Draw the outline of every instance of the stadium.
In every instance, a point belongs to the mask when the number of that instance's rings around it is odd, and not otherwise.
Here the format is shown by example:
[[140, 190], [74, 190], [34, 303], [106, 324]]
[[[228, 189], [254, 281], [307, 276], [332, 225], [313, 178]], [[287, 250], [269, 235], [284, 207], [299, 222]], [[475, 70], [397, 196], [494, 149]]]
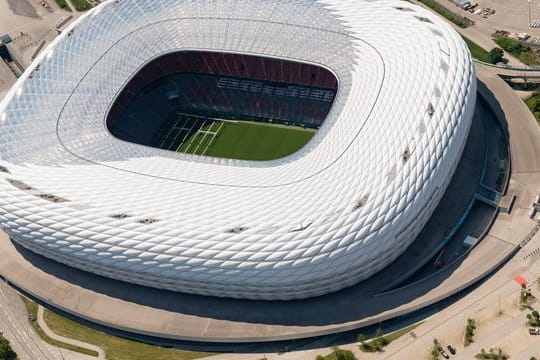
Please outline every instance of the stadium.
[[469, 132], [476, 101], [476, 79], [470, 55], [461, 37], [447, 24], [424, 9], [402, 1], [355, 0], [235, 1], [118, 0], [105, 2], [77, 20], [41, 53], [0, 104], [0, 224], [13, 241], [29, 250], [70, 267], [130, 283], [184, 293], [246, 299], [285, 300], [314, 297], [342, 289], [369, 278], [396, 259], [415, 239], [443, 196], [458, 163]]

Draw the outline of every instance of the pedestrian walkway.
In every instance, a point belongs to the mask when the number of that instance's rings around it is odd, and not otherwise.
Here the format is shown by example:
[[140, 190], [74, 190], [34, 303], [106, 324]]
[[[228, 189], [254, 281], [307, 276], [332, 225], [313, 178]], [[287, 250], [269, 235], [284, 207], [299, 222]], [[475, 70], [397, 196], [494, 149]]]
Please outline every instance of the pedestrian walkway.
[[[55, 340], [68, 344], [87, 349], [94, 351], [98, 353], [97, 359], [105, 359], [105, 351], [101, 348], [95, 345], [87, 343], [73, 339], [62, 336], [55, 333], [50, 329], [45, 321], [44, 316], [44, 310], [43, 306], [39, 305], [38, 311], [38, 315], [37, 320], [39, 325], [46, 335]], [[95, 357], [89, 356], [85, 356], [90, 359], [95, 359]]]

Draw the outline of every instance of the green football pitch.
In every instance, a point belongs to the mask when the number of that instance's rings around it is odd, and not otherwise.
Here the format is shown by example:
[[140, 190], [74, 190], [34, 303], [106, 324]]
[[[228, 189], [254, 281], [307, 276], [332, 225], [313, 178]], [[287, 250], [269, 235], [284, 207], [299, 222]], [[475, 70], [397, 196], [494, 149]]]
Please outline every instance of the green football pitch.
[[307, 129], [296, 127], [264, 123], [221, 121], [216, 121], [202, 128], [192, 135], [178, 147], [177, 151], [186, 153], [209, 156], [245, 160], [267, 161], [284, 157], [295, 152], [304, 146], [312, 137], [315, 133], [315, 129]]

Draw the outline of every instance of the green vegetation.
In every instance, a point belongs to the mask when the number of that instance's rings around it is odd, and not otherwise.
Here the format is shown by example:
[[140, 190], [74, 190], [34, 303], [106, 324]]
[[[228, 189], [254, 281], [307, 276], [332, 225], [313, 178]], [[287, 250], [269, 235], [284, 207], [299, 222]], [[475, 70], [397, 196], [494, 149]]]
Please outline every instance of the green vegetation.
[[73, 5], [77, 11], [86, 11], [92, 8], [92, 5], [86, 0], [70, 0]]
[[504, 50], [498, 47], [494, 47], [496, 48], [491, 49], [489, 53], [489, 58], [490, 56], [491, 63], [495, 64], [502, 61], [502, 60], [504, 56]]
[[538, 327], [540, 326], [540, 315], [537, 310], [533, 310], [531, 313], [526, 316], [528, 320], [529, 325], [531, 326]]
[[[142, 359], [165, 360], [189, 360], [212, 355], [212, 353], [179, 350], [170, 348], [164, 348], [133, 341], [110, 335], [83, 325], [68, 319], [46, 309], [43, 318], [52, 331], [59, 335], [93, 344], [98, 346], [105, 350], [108, 360], [135, 360]], [[53, 345], [63, 347], [72, 350], [85, 353], [90, 355], [97, 356], [97, 353], [86, 349], [79, 348], [50, 339], [39, 326], [36, 321], [32, 321], [32, 325], [38, 334], [46, 341]], [[37, 318], [37, 304], [23, 297], [31, 318]]]
[[357, 360], [357, 359], [351, 351], [347, 350], [339, 349], [337, 345], [335, 345], [331, 348], [334, 350], [330, 354], [325, 356], [319, 355], [317, 355], [316, 360]]
[[380, 352], [383, 348], [389, 344], [388, 339], [384, 336], [381, 327], [376, 330], [375, 338], [369, 342], [365, 342], [365, 337], [362, 333], [358, 335], [358, 341], [361, 342], [360, 349], [365, 352]]
[[55, 0], [59, 7], [65, 10], [70, 11], [71, 11], [71, 9], [67, 3], [67, 1], [65, 0]]
[[28, 320], [30, 321], [31, 325], [38, 335], [46, 342], [54, 346], [63, 348], [88, 355], [97, 357], [98, 353], [94, 351], [58, 341], [51, 338], [44, 332], [37, 322], [38, 304], [26, 298], [21, 296], [22, 299], [26, 306], [28, 313]]
[[475, 341], [473, 341], [474, 335], [474, 331], [476, 328], [475, 319], [467, 319], [467, 323], [465, 331], [464, 346], [468, 346]]
[[393, 341], [406, 334], [421, 324], [419, 323], [400, 330], [394, 332], [387, 335], [383, 335], [382, 329], [378, 328], [376, 331], [375, 338], [369, 342], [365, 342], [366, 338], [363, 334], [359, 334], [357, 339], [361, 344], [359, 347], [361, 351], [368, 352], [378, 352], [382, 351], [384, 347], [388, 345]]
[[527, 306], [533, 301], [533, 297], [531, 292], [527, 288], [525, 284], [521, 284], [520, 297], [519, 299], [521, 307], [523, 308]]
[[[292, 154], [304, 146], [315, 134], [315, 130], [289, 126], [249, 122], [224, 122], [218, 125], [211, 124], [194, 134], [181, 145], [178, 151], [183, 152], [201, 154], [205, 151], [203, 155], [245, 160], [256, 160], [260, 161], [277, 159]], [[213, 137], [203, 133], [213, 126], [215, 128], [219, 125], [218, 135]]]
[[[527, 98], [525, 102], [535, 117], [537, 121], [540, 125], [540, 92], [534, 92], [531, 97]], [[540, 278], [537, 282], [537, 283], [540, 289]]]
[[472, 57], [483, 62], [490, 63], [492, 63], [489, 53], [489, 52], [484, 49], [465, 36], [462, 36], [468, 47], [471, 53]]
[[474, 23], [470, 19], [463, 17], [452, 12], [435, 1], [433, 0], [417, 0], [421, 3], [430, 8], [442, 16], [456, 25], [461, 28], [466, 28]]
[[3, 360], [13, 360], [17, 359], [17, 355], [13, 349], [12, 349], [10, 344], [8, 340], [3, 337], [4, 336], [0, 335], [0, 359]]
[[51, 330], [60, 335], [86, 342], [94, 344], [105, 350], [108, 360], [134, 360], [138, 359], [169, 360], [188, 360], [213, 355], [209, 353], [188, 351], [169, 348], [163, 348], [125, 339], [107, 334], [90, 328], [63, 317], [47, 310], [44, 317], [47, 324]]
[[494, 349], [490, 348], [488, 353], [483, 348], [479, 354], [475, 355], [475, 358], [480, 359], [506, 360], [510, 358], [510, 356], [506, 354], [505, 354], [501, 348], [498, 348]]
[[433, 344], [434, 344], [431, 351], [431, 359], [434, 360], [438, 360], [439, 358], [439, 353], [440, 355], [439, 348], [441, 347], [439, 342], [437, 338], [433, 339]]
[[540, 65], [540, 60], [537, 53], [530, 46], [522, 44], [520, 41], [504, 36], [498, 36], [493, 39], [500, 47], [517, 58], [524, 63], [528, 65]]

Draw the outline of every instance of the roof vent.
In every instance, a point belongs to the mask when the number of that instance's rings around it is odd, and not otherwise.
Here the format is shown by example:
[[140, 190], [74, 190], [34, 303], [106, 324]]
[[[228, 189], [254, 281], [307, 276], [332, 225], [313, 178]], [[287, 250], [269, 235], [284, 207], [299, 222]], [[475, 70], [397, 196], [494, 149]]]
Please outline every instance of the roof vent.
[[139, 223], [147, 225], [154, 223], [159, 221], [159, 219], [151, 218], [145, 218], [137, 221]]
[[231, 229], [225, 232], [230, 233], [241, 233], [249, 229], [248, 227], [238, 227]]
[[36, 195], [41, 198], [55, 203], [68, 202], [69, 200], [62, 198], [53, 194], [45, 193], [41, 194]]
[[368, 200], [369, 196], [369, 194], [367, 194], [363, 196], [362, 197], [355, 205], [353, 209], [353, 211], [355, 211], [365, 206]]
[[127, 214], [123, 213], [119, 213], [121, 214], [116, 214], [110, 215], [111, 218], [116, 219], [123, 219], [131, 217], [132, 215]]
[[434, 24], [433, 23], [430, 19], [424, 17], [416, 16], [415, 17], [422, 22]]
[[395, 9], [406, 12], [414, 12], [414, 10], [410, 8], [404, 7], [395, 7]]
[[435, 111], [435, 110], [432, 104], [430, 103], [429, 102], [428, 109], [427, 111], [429, 116], [432, 117]]
[[32, 187], [21, 181], [13, 179], [7, 179], [8, 182], [20, 190], [29, 191], [27, 190], [32, 190]]
[[411, 153], [408, 147], [404, 150], [404, 151], [402, 155], [402, 159], [404, 163], [408, 161], [411, 155]]

